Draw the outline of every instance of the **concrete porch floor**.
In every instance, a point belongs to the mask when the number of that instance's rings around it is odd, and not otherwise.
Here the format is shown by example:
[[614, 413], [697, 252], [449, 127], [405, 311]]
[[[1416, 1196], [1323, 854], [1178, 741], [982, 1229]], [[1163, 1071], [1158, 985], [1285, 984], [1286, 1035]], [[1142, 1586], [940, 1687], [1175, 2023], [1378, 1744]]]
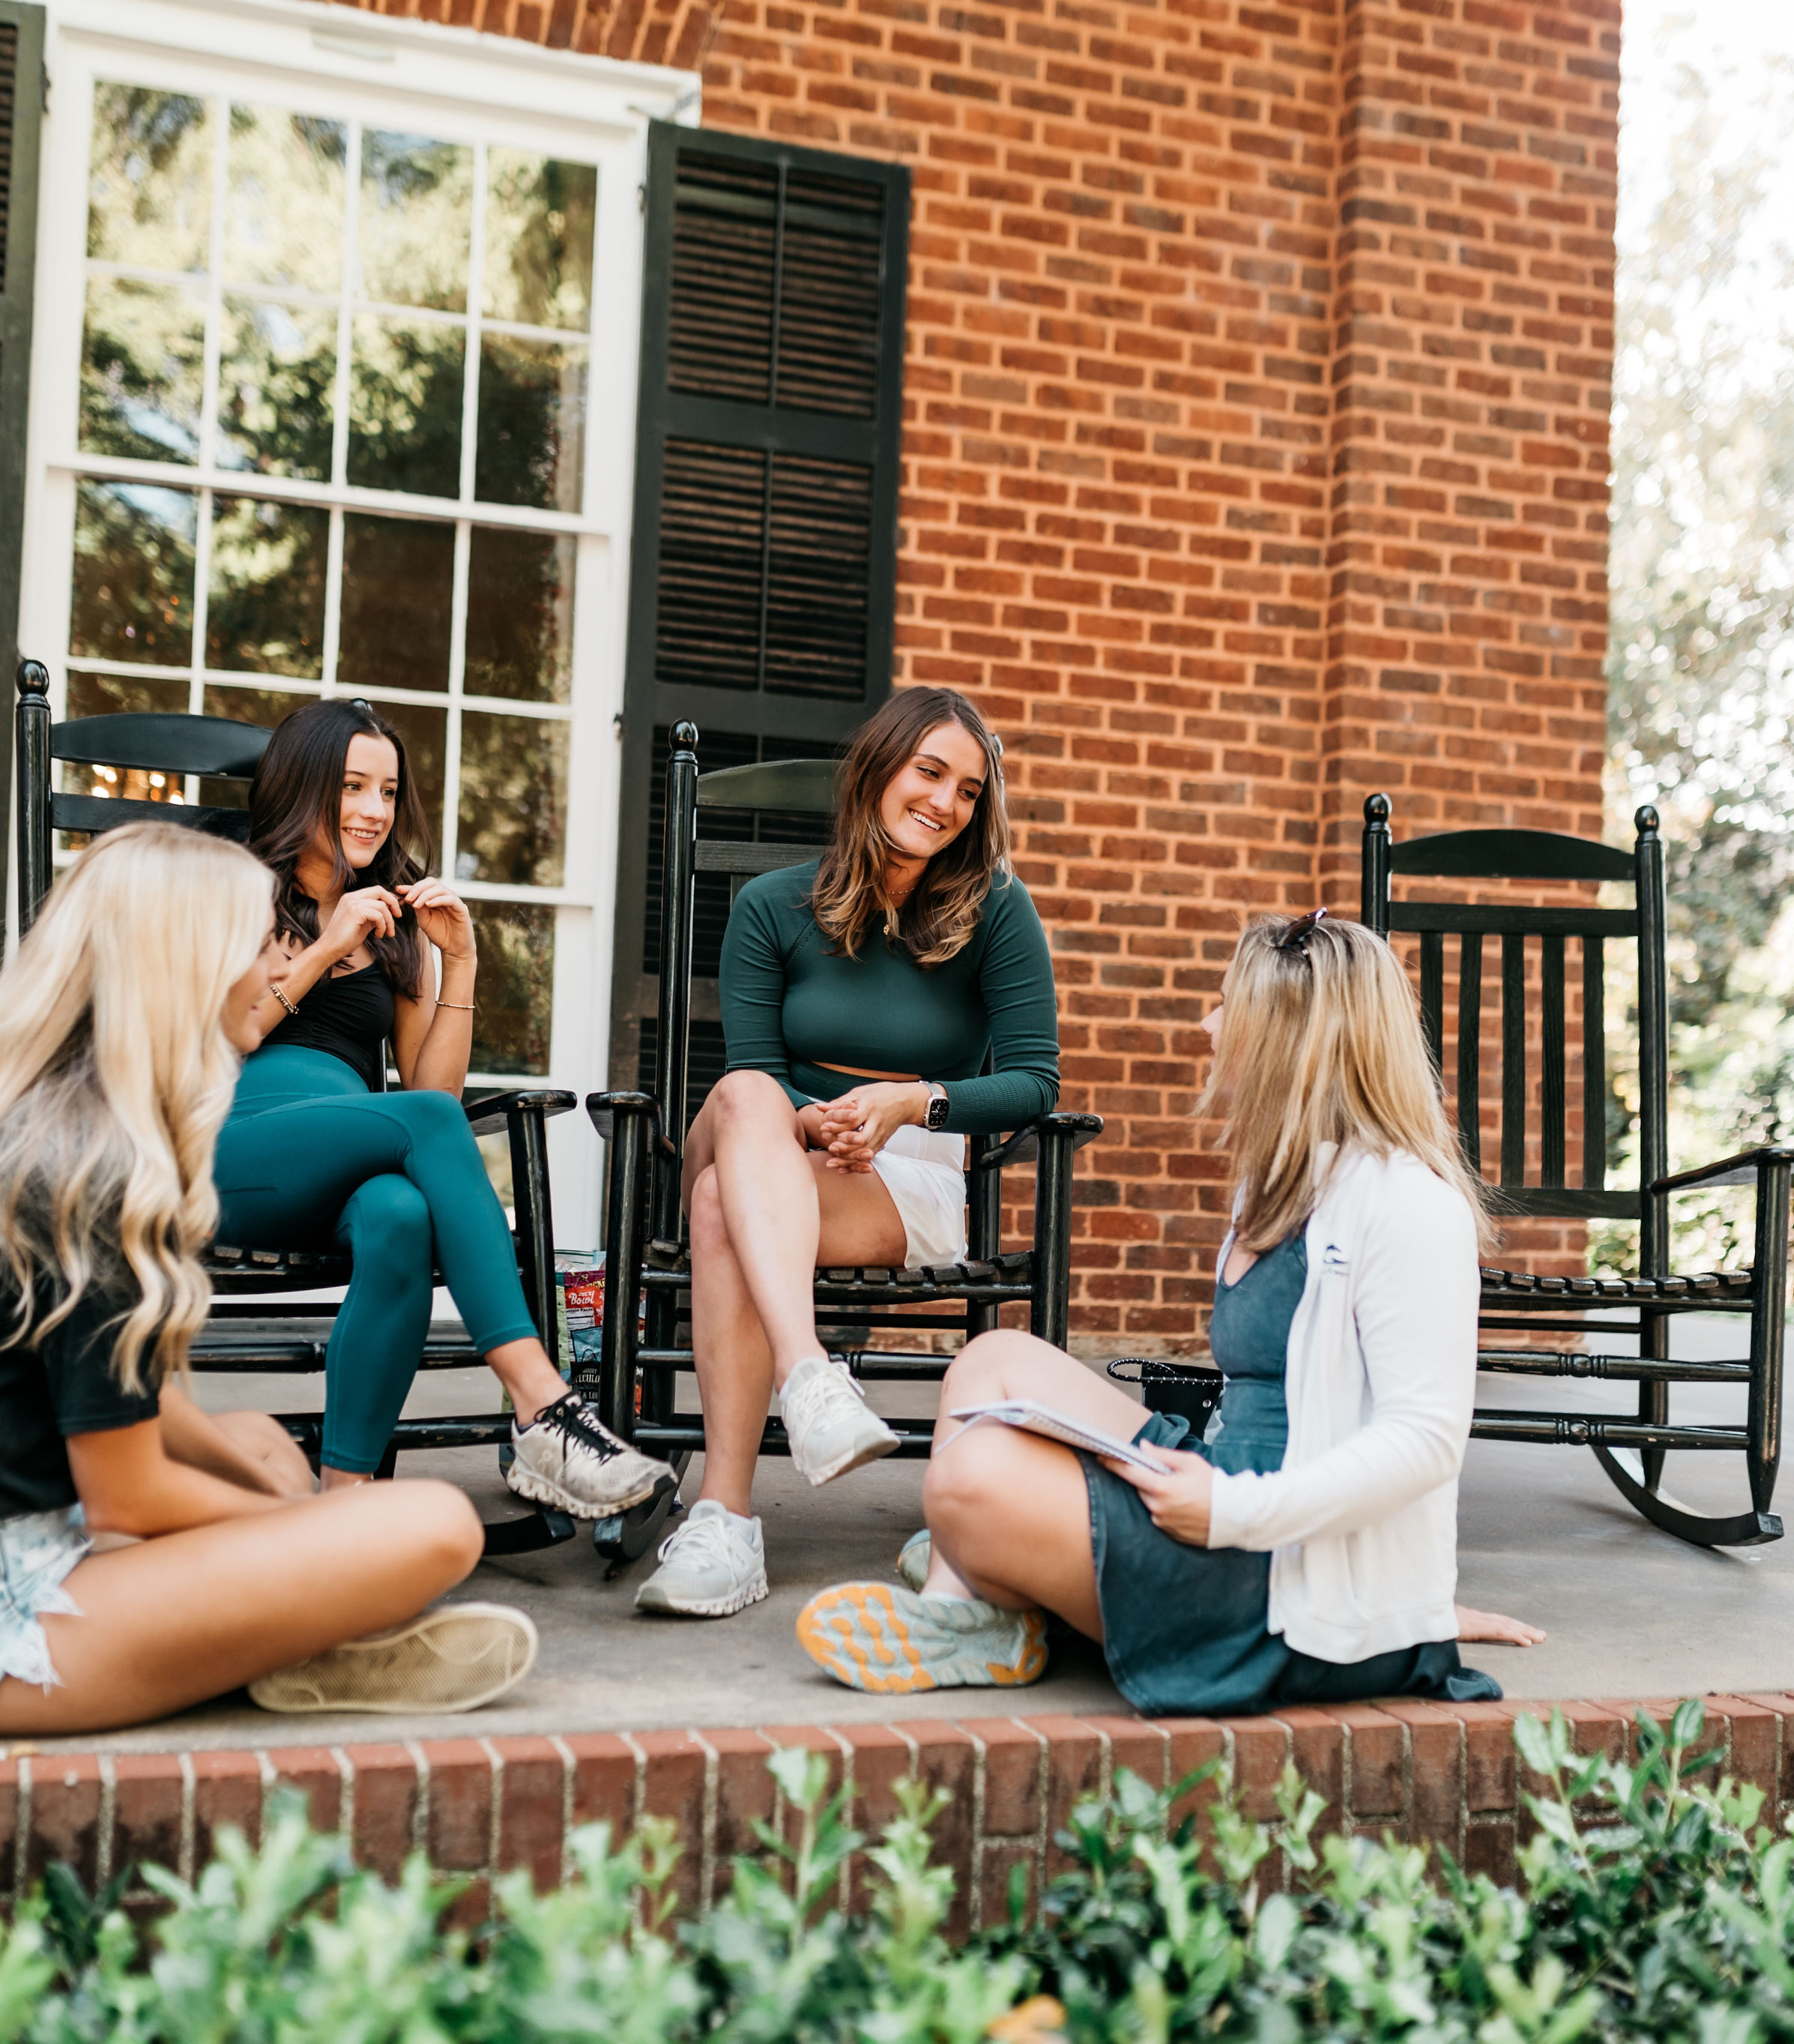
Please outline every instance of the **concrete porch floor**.
[[[457, 1595], [515, 1602], [529, 1611], [542, 1633], [542, 1655], [529, 1681], [507, 1703], [463, 1718], [416, 1719], [269, 1716], [240, 1694], [160, 1724], [125, 1733], [42, 1743], [42, 1750], [127, 1750], [312, 1745], [411, 1738], [841, 1722], [1024, 1708], [1029, 1715], [1125, 1712], [1094, 1646], [1062, 1647], [1042, 1682], [1024, 1693], [944, 1692], [890, 1704], [837, 1687], [796, 1646], [793, 1621], [806, 1598], [831, 1581], [891, 1575], [898, 1547], [920, 1522], [920, 1463], [878, 1464], [815, 1493], [782, 1461], [768, 1461], [759, 1484], [772, 1595], [730, 1620], [678, 1622], [636, 1613], [632, 1600], [651, 1558], [609, 1583], [585, 1532], [559, 1549], [482, 1566]], [[1472, 1443], [1462, 1487], [1460, 1598], [1542, 1625], [1550, 1638], [1531, 1650], [1481, 1646], [1465, 1650], [1515, 1699], [1632, 1698], [1794, 1689], [1794, 1539], [1754, 1551], [1691, 1549], [1639, 1520], [1584, 1449]], [[1631, 1387], [1485, 1377], [1478, 1403], [1627, 1411]], [[409, 1456], [403, 1467], [461, 1482], [487, 1519], [515, 1510], [489, 1449]], [[206, 1404], [297, 1411], [321, 1405], [322, 1378], [198, 1378]], [[1715, 1511], [1738, 1509], [1744, 1495], [1740, 1458], [1684, 1454], [1670, 1458], [1669, 1484], [1688, 1502]], [[444, 1373], [422, 1381], [407, 1409], [417, 1415], [494, 1408], [492, 1381], [484, 1372]], [[1677, 1393], [1677, 1416], [1731, 1419], [1740, 1408], [1738, 1393], [1683, 1388]], [[931, 1410], [928, 1386], [876, 1387], [873, 1402], [890, 1413]], [[1689, 1328], [1690, 1353], [1724, 1353], [1704, 1328]], [[694, 1463], [684, 1491], [695, 1496], [699, 1466]]]

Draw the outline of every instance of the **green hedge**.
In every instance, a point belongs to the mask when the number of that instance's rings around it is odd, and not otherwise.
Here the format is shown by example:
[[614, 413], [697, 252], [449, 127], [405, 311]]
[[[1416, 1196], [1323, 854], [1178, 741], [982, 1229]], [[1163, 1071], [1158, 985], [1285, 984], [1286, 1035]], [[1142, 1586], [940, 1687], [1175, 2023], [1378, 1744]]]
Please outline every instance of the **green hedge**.
[[[619, 1846], [601, 1826], [574, 1834], [575, 1880], [540, 1896], [521, 1873], [497, 1885], [491, 1921], [474, 1937], [441, 1926], [459, 1889], [415, 1859], [395, 1888], [359, 1871], [290, 1804], [275, 1812], [258, 1851], [229, 1831], [195, 1888], [152, 1867], [141, 1877], [169, 1905], [149, 1930], [57, 1869], [0, 1945], [0, 2044], [675, 2044], [707, 2038], [727, 2044], [972, 2044], [979, 2038], [1287, 2044], [1300, 2038], [1435, 2044], [1577, 2044], [1581, 2038], [1748, 2044], [1794, 2037], [1794, 1841], [1760, 1826], [1761, 1792], [1716, 1777], [1698, 1703], [1683, 1704], [1667, 1734], [1641, 1716], [1637, 1766], [1575, 1757], [1562, 1719], [1517, 1724], [1521, 1757], [1549, 1784], [1515, 1890], [1408, 1846], [1313, 1835], [1321, 1802], [1287, 1773], [1273, 1826], [1243, 1820], [1222, 1782], [1208, 1821], [1208, 1858], [1187, 1827], [1168, 1836], [1169, 1794], [1122, 1774], [1112, 1800], [1080, 1807], [1064, 1839], [1077, 1864], [1050, 1885], [1037, 1915], [951, 1947], [943, 1934], [953, 1878], [928, 1862], [933, 1803], [916, 1783], [901, 1785], [901, 1815], [872, 1847], [870, 1912], [850, 1919], [836, 1907], [846, 1858], [866, 1845], [825, 1798], [821, 1760], [791, 1750], [770, 1764], [802, 1823], [795, 1847], [763, 1831], [763, 1858], [736, 1862], [728, 1897], [698, 1923], [669, 1924], [670, 1834], [652, 1825]], [[1291, 1875], [1286, 1891], [1266, 1881], [1273, 1853]]]

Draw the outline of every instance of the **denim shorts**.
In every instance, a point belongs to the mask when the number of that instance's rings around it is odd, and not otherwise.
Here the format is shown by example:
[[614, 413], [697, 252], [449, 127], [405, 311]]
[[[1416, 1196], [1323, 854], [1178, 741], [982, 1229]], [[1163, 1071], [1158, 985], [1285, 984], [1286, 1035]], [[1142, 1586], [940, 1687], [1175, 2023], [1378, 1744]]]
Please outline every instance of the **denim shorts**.
[[44, 1614], [83, 1615], [63, 1583], [90, 1550], [82, 1508], [78, 1504], [0, 1520], [0, 1677], [10, 1677], [48, 1689], [59, 1683], [40, 1619]]

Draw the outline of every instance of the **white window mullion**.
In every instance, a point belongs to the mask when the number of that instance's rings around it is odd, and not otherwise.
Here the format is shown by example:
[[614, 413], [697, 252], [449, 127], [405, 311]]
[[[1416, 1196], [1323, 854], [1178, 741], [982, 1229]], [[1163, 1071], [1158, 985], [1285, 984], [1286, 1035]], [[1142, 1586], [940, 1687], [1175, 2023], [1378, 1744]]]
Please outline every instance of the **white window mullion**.
[[340, 647], [344, 546], [344, 513], [339, 506], [330, 510], [327, 542], [326, 576], [321, 665], [322, 693], [327, 696], [334, 694]]
[[486, 236], [486, 205], [487, 189], [487, 150], [482, 146], [474, 149], [464, 368], [463, 423], [459, 495], [463, 505], [472, 503], [478, 425], [478, 380]]
[[[212, 551], [213, 492], [204, 488], [197, 494], [197, 527], [195, 551], [195, 571], [188, 707], [190, 713], [202, 713], [204, 705], [206, 658], [206, 636], [209, 623], [209, 593]], [[197, 786], [189, 776], [189, 799], [197, 799]]]
[[359, 235], [359, 211], [363, 123], [353, 119], [348, 122], [345, 152], [345, 202], [343, 228], [343, 248], [337, 324], [337, 352], [333, 390], [332, 444], [331, 481], [340, 490], [345, 484], [349, 420], [350, 364], [355, 277], [355, 253]]
[[464, 519], [457, 523], [451, 596], [449, 690], [444, 746], [444, 801], [441, 840], [442, 877], [453, 885], [457, 853], [462, 726], [461, 705], [465, 669], [465, 639], [471, 549], [471, 523]]
[[212, 176], [202, 415], [198, 459], [202, 467], [210, 467], [215, 459], [219, 378], [222, 340], [222, 275], [228, 182], [229, 99], [222, 95], [208, 101], [209, 113], [215, 129]]

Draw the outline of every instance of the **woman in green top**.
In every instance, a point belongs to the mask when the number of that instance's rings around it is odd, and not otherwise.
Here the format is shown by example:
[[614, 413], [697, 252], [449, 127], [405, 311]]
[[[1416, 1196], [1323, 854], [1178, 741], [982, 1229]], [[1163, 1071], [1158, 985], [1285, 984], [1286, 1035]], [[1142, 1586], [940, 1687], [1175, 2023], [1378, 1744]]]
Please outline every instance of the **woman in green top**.
[[751, 1489], [770, 1397], [776, 1387], [796, 1467], [817, 1485], [896, 1447], [845, 1368], [825, 1357], [816, 1336], [812, 1289], [816, 1266], [945, 1264], [964, 1254], [964, 1134], [1012, 1128], [1053, 1108], [1058, 1092], [1057, 1017], [1050, 955], [1037, 913], [1013, 869], [996, 741], [967, 700], [948, 689], [912, 689], [895, 694], [854, 737], [842, 766], [833, 834], [820, 861], [756, 878], [741, 891], [724, 937], [720, 989], [728, 1068], [694, 1122], [686, 1150], [684, 1192], [691, 1225], [693, 1346], [706, 1427], [701, 1497], [661, 1550], [662, 1566], [637, 1595], [641, 1607], [694, 1616], [727, 1616], [767, 1595], [761, 1524], [751, 1514]]

